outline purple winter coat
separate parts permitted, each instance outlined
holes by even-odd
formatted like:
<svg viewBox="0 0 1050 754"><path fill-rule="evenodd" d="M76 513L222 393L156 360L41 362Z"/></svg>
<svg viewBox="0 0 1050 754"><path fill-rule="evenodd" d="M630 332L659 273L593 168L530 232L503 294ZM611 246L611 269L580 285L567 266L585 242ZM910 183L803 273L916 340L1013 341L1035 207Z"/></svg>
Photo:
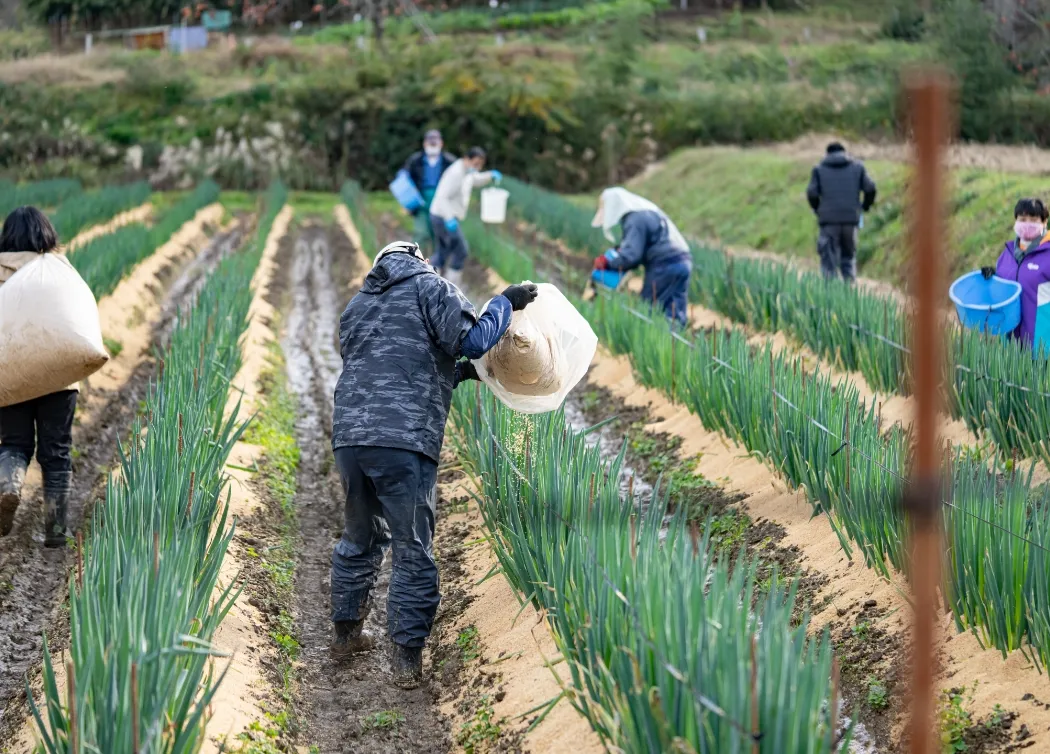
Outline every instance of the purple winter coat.
<svg viewBox="0 0 1050 754"><path fill-rule="evenodd" d="M1044 301L1050 294L1050 233L1030 248L1019 264L1014 257L1015 240L1008 242L996 265L996 275L1005 279L1019 282L1021 286L1021 321L1013 336L1031 346L1033 344L1040 290L1042 289Z"/></svg>

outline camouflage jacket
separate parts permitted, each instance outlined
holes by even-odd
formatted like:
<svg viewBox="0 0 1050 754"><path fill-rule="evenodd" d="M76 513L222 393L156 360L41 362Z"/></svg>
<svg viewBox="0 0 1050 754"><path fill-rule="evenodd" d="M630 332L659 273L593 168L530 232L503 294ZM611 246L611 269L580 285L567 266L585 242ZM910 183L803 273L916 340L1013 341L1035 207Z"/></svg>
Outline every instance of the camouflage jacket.
<svg viewBox="0 0 1050 754"><path fill-rule="evenodd" d="M502 296L492 299L481 324L472 305L456 287L439 276L428 264L408 254L398 253L385 256L366 277L360 292L350 301L340 319L340 338L343 368L334 393L333 448L352 446L376 446L412 450L438 461L456 377L456 361L462 356L478 358L498 341L511 322L511 303Z"/></svg>

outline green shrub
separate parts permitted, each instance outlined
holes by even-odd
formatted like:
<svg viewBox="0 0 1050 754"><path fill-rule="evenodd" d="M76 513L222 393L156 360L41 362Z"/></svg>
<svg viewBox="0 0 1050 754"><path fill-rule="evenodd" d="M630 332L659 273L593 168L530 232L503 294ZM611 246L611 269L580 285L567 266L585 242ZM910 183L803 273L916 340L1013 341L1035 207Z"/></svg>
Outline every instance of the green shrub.
<svg viewBox="0 0 1050 754"><path fill-rule="evenodd" d="M46 33L41 29L33 27L18 29L0 29L0 61L15 60L44 54L50 51L50 41Z"/></svg>
<svg viewBox="0 0 1050 754"><path fill-rule="evenodd" d="M985 141L996 135L996 128L1002 126L1002 117L997 113L1006 108L1004 93L1011 91L1020 81L1007 67L1005 50L995 35L995 20L978 0L948 0L937 15L933 29L935 44L942 58L951 66L957 77L961 136L965 139ZM1008 117L1016 118L1016 113L1009 113Z"/></svg>
<svg viewBox="0 0 1050 754"><path fill-rule="evenodd" d="M903 3L891 10L883 22L880 33L887 38L911 42L921 41L926 32L926 20L924 11L913 3Z"/></svg>

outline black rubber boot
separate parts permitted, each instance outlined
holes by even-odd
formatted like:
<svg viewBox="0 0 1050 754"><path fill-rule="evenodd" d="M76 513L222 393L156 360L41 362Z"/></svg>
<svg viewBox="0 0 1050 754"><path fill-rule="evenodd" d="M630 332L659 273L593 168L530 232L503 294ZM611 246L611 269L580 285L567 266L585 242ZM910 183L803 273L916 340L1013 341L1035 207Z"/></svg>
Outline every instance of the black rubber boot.
<svg viewBox="0 0 1050 754"><path fill-rule="evenodd" d="M49 475L45 480L44 487L45 518L44 541L44 546L50 548L64 547L71 534L66 528L66 524L69 502L71 494L71 472Z"/></svg>
<svg viewBox="0 0 1050 754"><path fill-rule="evenodd" d="M395 686L404 689L414 689L420 686L423 680L422 663L423 647L410 647L394 644L392 655L392 679Z"/></svg>
<svg viewBox="0 0 1050 754"><path fill-rule="evenodd" d="M370 651L375 645L374 638L364 631L365 619L354 621L340 621L334 623L334 638L331 648L331 653L334 660L339 661L344 661L355 655Z"/></svg>
<svg viewBox="0 0 1050 754"><path fill-rule="evenodd" d="M14 518L18 506L27 468L22 459L13 455L5 454L0 456L0 536L5 536L9 534L13 526Z"/></svg>

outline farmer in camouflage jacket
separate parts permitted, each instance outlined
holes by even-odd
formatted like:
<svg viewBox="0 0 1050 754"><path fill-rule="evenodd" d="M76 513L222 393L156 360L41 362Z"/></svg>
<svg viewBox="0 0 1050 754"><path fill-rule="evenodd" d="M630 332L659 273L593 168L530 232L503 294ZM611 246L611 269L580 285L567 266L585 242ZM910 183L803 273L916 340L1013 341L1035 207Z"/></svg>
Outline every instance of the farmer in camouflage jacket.
<svg viewBox="0 0 1050 754"><path fill-rule="evenodd" d="M343 370L335 390L333 446L346 497L344 532L333 553L331 581L332 616L335 626L333 653L338 660L372 648L372 638L362 631L386 545L392 540L393 569L388 598L388 631L394 643L394 683L414 689L422 679L422 648L430 632L440 599L438 570L432 555L437 467L454 386L463 380L479 378L469 359L478 359L494 346L510 325L512 311L524 309L536 296L536 285L513 285L491 300L480 317L459 290L431 269L415 244L398 242L381 250L359 293L350 302L341 317L340 336Z"/></svg>

